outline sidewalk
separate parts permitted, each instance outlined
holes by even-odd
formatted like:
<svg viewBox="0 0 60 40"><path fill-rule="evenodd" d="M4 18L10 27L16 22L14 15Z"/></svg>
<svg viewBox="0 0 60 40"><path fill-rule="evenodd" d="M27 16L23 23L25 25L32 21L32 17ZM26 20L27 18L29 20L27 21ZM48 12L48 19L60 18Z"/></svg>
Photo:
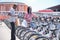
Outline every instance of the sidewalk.
<svg viewBox="0 0 60 40"><path fill-rule="evenodd" d="M6 25L3 21L1 26L1 21L0 23L0 40L10 40L11 38L11 31ZM16 36L16 40L19 40L21 39L18 39Z"/></svg>

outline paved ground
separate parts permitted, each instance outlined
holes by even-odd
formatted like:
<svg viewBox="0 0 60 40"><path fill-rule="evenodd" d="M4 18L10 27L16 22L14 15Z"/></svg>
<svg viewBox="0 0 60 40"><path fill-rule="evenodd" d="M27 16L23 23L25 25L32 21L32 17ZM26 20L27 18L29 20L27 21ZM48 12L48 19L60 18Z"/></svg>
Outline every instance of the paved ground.
<svg viewBox="0 0 60 40"><path fill-rule="evenodd" d="M10 40L11 38L11 30L6 26L4 22L3 21L1 25L1 21L0 23L0 40ZM16 40L20 40L17 38L16 36Z"/></svg>

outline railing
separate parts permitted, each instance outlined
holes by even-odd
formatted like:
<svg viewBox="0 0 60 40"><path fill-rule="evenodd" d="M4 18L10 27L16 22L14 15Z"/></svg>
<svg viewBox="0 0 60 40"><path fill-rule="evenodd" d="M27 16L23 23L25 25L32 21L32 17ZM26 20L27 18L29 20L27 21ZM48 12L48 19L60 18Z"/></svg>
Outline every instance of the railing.
<svg viewBox="0 0 60 40"><path fill-rule="evenodd" d="M60 12L32 12L38 16L60 16ZM0 11L0 15L9 15L7 14L11 11ZM27 12L22 11L15 11L17 14L22 13L23 14Z"/></svg>
<svg viewBox="0 0 60 40"><path fill-rule="evenodd" d="M0 14L6 15L11 11L0 11ZM14 11L18 14L19 13L24 13L24 11Z"/></svg>
<svg viewBox="0 0 60 40"><path fill-rule="evenodd" d="M9 12L10 11L0 11L0 15L7 15Z"/></svg>
<svg viewBox="0 0 60 40"><path fill-rule="evenodd" d="M60 12L34 12L36 15L41 16L60 16Z"/></svg>

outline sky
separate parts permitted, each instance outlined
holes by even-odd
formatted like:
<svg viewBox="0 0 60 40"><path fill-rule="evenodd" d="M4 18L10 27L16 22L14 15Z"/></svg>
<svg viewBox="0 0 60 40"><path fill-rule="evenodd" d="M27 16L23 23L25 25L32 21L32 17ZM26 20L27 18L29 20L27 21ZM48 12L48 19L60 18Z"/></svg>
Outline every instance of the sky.
<svg viewBox="0 0 60 40"><path fill-rule="evenodd" d="M39 10L42 10L53 6L60 5L60 0L0 0L0 2L21 2L27 4L27 5L32 7L32 11L35 12Z"/></svg>

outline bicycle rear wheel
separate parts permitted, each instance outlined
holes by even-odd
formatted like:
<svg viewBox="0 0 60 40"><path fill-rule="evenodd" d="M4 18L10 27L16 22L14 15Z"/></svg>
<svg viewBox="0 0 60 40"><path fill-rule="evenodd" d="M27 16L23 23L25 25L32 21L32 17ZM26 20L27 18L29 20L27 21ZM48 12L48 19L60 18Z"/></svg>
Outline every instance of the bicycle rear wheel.
<svg viewBox="0 0 60 40"><path fill-rule="evenodd" d="M49 40L49 38L45 37L40 37L36 38L36 40Z"/></svg>

